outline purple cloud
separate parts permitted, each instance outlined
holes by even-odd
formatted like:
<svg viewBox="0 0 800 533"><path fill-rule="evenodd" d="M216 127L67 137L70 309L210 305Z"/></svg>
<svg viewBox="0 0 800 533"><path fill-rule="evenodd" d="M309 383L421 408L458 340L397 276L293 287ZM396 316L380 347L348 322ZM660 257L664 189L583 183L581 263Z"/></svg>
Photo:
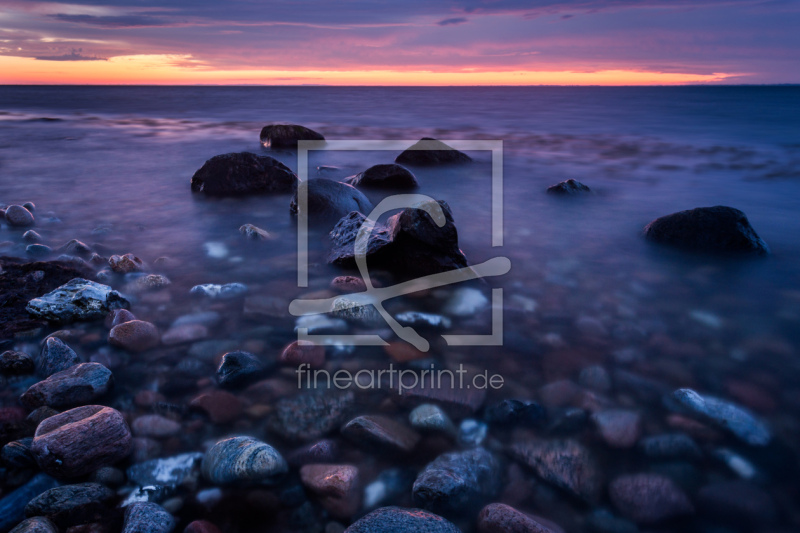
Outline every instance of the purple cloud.
<svg viewBox="0 0 800 533"><path fill-rule="evenodd" d="M438 21L436 24L440 26L459 25L468 22L468 19L463 17L456 17L454 18L449 18Z"/></svg>

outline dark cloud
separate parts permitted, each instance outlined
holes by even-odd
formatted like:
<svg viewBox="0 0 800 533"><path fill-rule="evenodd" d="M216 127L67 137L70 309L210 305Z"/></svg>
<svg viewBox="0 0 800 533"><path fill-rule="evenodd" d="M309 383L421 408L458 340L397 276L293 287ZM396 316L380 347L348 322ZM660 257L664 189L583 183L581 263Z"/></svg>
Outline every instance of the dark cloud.
<svg viewBox="0 0 800 533"><path fill-rule="evenodd" d="M438 21L436 24L440 26L459 25L468 22L468 19L463 17L456 17L454 18L449 18Z"/></svg>
<svg viewBox="0 0 800 533"><path fill-rule="evenodd" d="M35 57L36 60L49 61L106 61L106 58L82 55L82 49L73 49L71 53L57 56L43 56Z"/></svg>
<svg viewBox="0 0 800 533"><path fill-rule="evenodd" d="M98 16L88 15L55 14L50 16L58 21L111 28L158 27L173 25L173 22L164 18L145 15Z"/></svg>

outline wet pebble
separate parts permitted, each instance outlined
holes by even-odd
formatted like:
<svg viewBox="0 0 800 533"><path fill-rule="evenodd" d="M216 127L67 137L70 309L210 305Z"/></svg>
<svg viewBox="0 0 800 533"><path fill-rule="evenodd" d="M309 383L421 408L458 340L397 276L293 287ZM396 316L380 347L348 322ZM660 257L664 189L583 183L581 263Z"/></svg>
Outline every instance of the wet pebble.
<svg viewBox="0 0 800 533"><path fill-rule="evenodd" d="M35 363L33 358L29 355L25 353L16 351L5 351L0 356L0 374L8 376L31 374L35 369Z"/></svg>
<svg viewBox="0 0 800 533"><path fill-rule="evenodd" d="M420 439L420 435L410 428L401 423L382 415L367 415L356 417L341 428L341 434L358 445L367 448L390 453L408 453L412 451Z"/></svg>
<svg viewBox="0 0 800 533"><path fill-rule="evenodd" d="M42 236L34 230L28 230L22 235L22 239L28 242L37 243L41 243L43 240Z"/></svg>
<svg viewBox="0 0 800 533"><path fill-rule="evenodd" d="M203 476L209 481L216 484L262 483L269 483L280 477L288 471L288 465L279 452L269 445L251 437L233 437L217 442L204 456L201 467Z"/></svg>
<svg viewBox="0 0 800 533"><path fill-rule="evenodd" d="M44 257L53 253L52 248L46 245L42 244L30 244L25 247L26 254L33 257L38 258Z"/></svg>
<svg viewBox="0 0 800 533"><path fill-rule="evenodd" d="M318 439L339 428L352 407L355 399L352 391L319 390L301 393L295 396L282 398L275 403L275 409L269 421L270 428L284 438L293 441L302 441Z"/></svg>
<svg viewBox="0 0 800 533"><path fill-rule="evenodd" d="M407 509L396 507L384 507L375 510L355 522L345 530L345 533L461 533L457 527L447 520L438 515L419 509Z"/></svg>
<svg viewBox="0 0 800 533"><path fill-rule="evenodd" d="M224 300L237 298L245 295L248 290L247 286L241 283L229 283L224 285L214 284L205 284L194 286L190 291L190 295L204 297L211 299L217 299Z"/></svg>
<svg viewBox="0 0 800 533"><path fill-rule="evenodd" d="M441 408L434 404L421 404L412 410L409 415L409 420L413 428L423 431L438 431L450 435L456 435L456 430L455 426L450 418Z"/></svg>
<svg viewBox="0 0 800 533"><path fill-rule="evenodd" d="M530 467L540 478L577 496L588 501L595 501L599 496L601 488L601 474L592 455L586 447L574 440L549 440L531 439L513 445L510 450L513 457Z"/></svg>
<svg viewBox="0 0 800 533"><path fill-rule="evenodd" d="M134 420L131 426L134 434L138 437L147 437L162 438L177 435L181 430L181 426L178 422L156 414L144 415L139 417Z"/></svg>
<svg viewBox="0 0 800 533"><path fill-rule="evenodd" d="M28 227L34 225L35 221L34 216L29 210L22 206L18 205L9 205L5 211L5 218L9 225L13 227Z"/></svg>
<svg viewBox="0 0 800 533"><path fill-rule="evenodd" d="M339 447L335 440L323 439L308 445L303 446L291 452L287 457L288 463L292 466L300 466L308 464L330 463L336 461L339 454Z"/></svg>
<svg viewBox="0 0 800 533"><path fill-rule="evenodd" d="M105 322L105 326L110 329L117 325L136 320L136 317L129 310L125 309L117 309L110 312L106 317Z"/></svg>
<svg viewBox="0 0 800 533"><path fill-rule="evenodd" d="M108 339L110 344L134 352L141 352L153 348L159 344L159 333L157 327L152 323L140 320L130 320L117 325L110 330Z"/></svg>
<svg viewBox="0 0 800 533"><path fill-rule="evenodd" d="M582 193L587 193L592 192L590 188L584 184L574 179L569 179L548 187L545 191L549 194L564 196L578 195Z"/></svg>
<svg viewBox="0 0 800 533"><path fill-rule="evenodd" d="M108 512L111 502L115 496L112 490L98 483L81 483L79 484L59 486L46 491L30 501L25 508L25 512L28 517L43 516L49 519L62 528L80 524L101 521Z"/></svg>
<svg viewBox="0 0 800 533"><path fill-rule="evenodd" d="M147 274L143 275L138 275L130 282L126 286L126 290L131 292L138 293L163 289L171 285L171 281L166 276L159 274Z"/></svg>
<svg viewBox="0 0 800 533"><path fill-rule="evenodd" d="M143 261L139 258L132 254L128 253L123 255L112 255L108 260L109 266L113 272L124 274L134 272L139 272L143 270L144 266Z"/></svg>
<svg viewBox="0 0 800 533"><path fill-rule="evenodd" d="M226 424L231 423L238 419L242 411L242 403L235 395L223 390L216 390L209 392L200 394L191 400L190 406L206 413L213 424Z"/></svg>
<svg viewBox="0 0 800 533"><path fill-rule="evenodd" d="M36 373L41 377L45 378L60 371L65 370L74 365L80 363L80 358L69 346L60 339L56 337L49 337L45 342L43 347L36 361Z"/></svg>
<svg viewBox="0 0 800 533"><path fill-rule="evenodd" d="M25 520L12 529L10 533L59 533L58 527L50 520L44 517L34 517Z"/></svg>
<svg viewBox="0 0 800 533"><path fill-rule="evenodd" d="M612 386L611 377L604 367L597 365L592 365L581 370L578 380L578 383L585 388L601 393L606 393L610 391Z"/></svg>
<svg viewBox="0 0 800 533"><path fill-rule="evenodd" d="M280 362L285 365L298 367L303 364L308 365L306 368L316 369L324 367L325 361L325 347L306 341L295 341L288 345L283 351L280 357Z"/></svg>
<svg viewBox="0 0 800 533"><path fill-rule="evenodd" d="M140 486L155 485L170 485L177 486L194 480L198 477L200 464L203 457L203 453L186 453L170 457L155 459L135 464L127 469L127 479Z"/></svg>
<svg viewBox="0 0 800 533"><path fill-rule="evenodd" d="M105 395L113 385L113 379L111 371L99 363L81 363L54 374L30 387L20 398L20 402L27 408L32 409L42 406L57 408L73 407L78 405L91 403L92 401Z"/></svg>
<svg viewBox="0 0 800 533"><path fill-rule="evenodd" d="M714 397L701 395L690 389L679 389L674 392L670 399L676 402L680 408L687 410L691 414L702 417L729 431L746 443L755 446L765 446L771 441L771 432L768 426L754 414L744 408L727 401Z"/></svg>
<svg viewBox="0 0 800 533"><path fill-rule="evenodd" d="M416 478L416 473L413 469L407 468L391 468L381 472L375 480L365 487L363 504L365 509L372 509L379 506L405 499L407 495L411 493L414 482Z"/></svg>
<svg viewBox="0 0 800 533"><path fill-rule="evenodd" d="M170 533L175 527L175 519L164 508L157 504L148 502L135 503L127 507L125 512L122 533Z"/></svg>
<svg viewBox="0 0 800 533"><path fill-rule="evenodd" d="M220 386L228 388L235 388L247 385L263 377L268 372L269 367L262 362L258 357L251 353L242 351L232 351L224 354L216 373L218 382Z"/></svg>
<svg viewBox="0 0 800 533"><path fill-rule="evenodd" d="M462 446L467 447L473 447L481 445L488 435L488 425L482 422L474 419L465 419L460 423L457 439L458 443Z"/></svg>
<svg viewBox="0 0 800 533"><path fill-rule="evenodd" d="M635 522L645 524L650 524L671 518L692 513L694 509L690 501L681 489L669 478L654 474L622 475L614 480L608 486L609 497L616 508L625 516Z"/></svg>
<svg viewBox="0 0 800 533"><path fill-rule="evenodd" d="M620 448L629 448L634 446L640 437L642 429L642 419L640 414L634 411L619 409L613 409L595 413L592 418L605 442L611 447Z"/></svg>
<svg viewBox="0 0 800 533"><path fill-rule="evenodd" d="M555 533L557 532L538 521L536 519L521 512L508 505L498 503L494 503L486 506L479 512L477 529L479 533Z"/></svg>
<svg viewBox="0 0 800 533"><path fill-rule="evenodd" d="M323 508L336 518L348 518L352 516L359 510L361 503L361 486L358 468L352 465L309 464L300 468L300 476L304 487L314 494Z"/></svg>

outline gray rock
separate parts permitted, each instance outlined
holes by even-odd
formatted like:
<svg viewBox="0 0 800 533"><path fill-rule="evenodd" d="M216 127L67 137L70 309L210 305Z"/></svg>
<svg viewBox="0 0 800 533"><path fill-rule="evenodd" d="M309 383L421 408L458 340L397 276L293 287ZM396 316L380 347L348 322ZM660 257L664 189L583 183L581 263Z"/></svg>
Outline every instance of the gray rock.
<svg viewBox="0 0 800 533"><path fill-rule="evenodd" d="M591 189L587 186L573 179L569 179L548 187L546 191L548 194L563 195L573 195L591 192Z"/></svg>
<svg viewBox="0 0 800 533"><path fill-rule="evenodd" d="M45 378L69 368L80 363L80 358L69 346L60 339L56 337L47 338L41 351L36 361L36 374Z"/></svg>
<svg viewBox="0 0 800 533"><path fill-rule="evenodd" d="M486 423L473 419L465 419L460 423L457 439L459 444L464 447L473 447L480 446L484 441L488 434L488 426Z"/></svg>
<svg viewBox="0 0 800 533"><path fill-rule="evenodd" d="M0 532L5 533L21 522L25 517L25 506L33 499L42 493L54 487L58 484L56 480L45 474L39 473L26 483L3 497L0 501Z"/></svg>
<svg viewBox="0 0 800 533"><path fill-rule="evenodd" d="M9 376L30 374L35 371L35 363L33 358L29 355L25 353L16 351L5 351L0 356L0 374Z"/></svg>
<svg viewBox="0 0 800 533"><path fill-rule="evenodd" d="M154 503L146 502L132 504L126 508L122 533L170 533L174 528L176 524L175 520L163 507Z"/></svg>
<svg viewBox="0 0 800 533"><path fill-rule="evenodd" d="M73 239L68 242L57 249L58 252L73 255L89 256L92 252L91 247L80 241L76 239Z"/></svg>
<svg viewBox="0 0 800 533"><path fill-rule="evenodd" d="M344 182L357 187L391 189L396 190L417 188L419 185L414 175L407 169L397 164L381 164L375 165L356 175L346 178Z"/></svg>
<svg viewBox="0 0 800 533"><path fill-rule="evenodd" d="M302 207L298 203L300 194L306 193L307 197L307 215L311 223L332 224L352 212L367 214L373 210L373 206L363 193L351 185L326 179L319 178L301 182L290 203L290 213L297 215Z"/></svg>
<svg viewBox="0 0 800 533"><path fill-rule="evenodd" d="M58 527L45 517L34 517L23 521L9 533L59 533Z"/></svg>
<svg viewBox="0 0 800 533"><path fill-rule="evenodd" d="M80 278L75 278L66 284L43 296L31 300L26 307L27 311L32 315L56 322L69 322L79 320L93 320L103 318L110 310L129 307L129 302L123 295L107 286Z"/></svg>
<svg viewBox="0 0 800 533"><path fill-rule="evenodd" d="M454 149L441 141L428 137L423 137L422 139L404 151L395 158L395 162L400 164L422 166L431 166L451 164L459 164L468 163L472 161L471 157L464 153Z"/></svg>
<svg viewBox="0 0 800 533"><path fill-rule="evenodd" d="M611 482L608 489L610 498L615 507L625 516L637 523L650 524L674 517L693 513L693 507L688 498L674 482L668 478L654 474L637 474L620 476Z"/></svg>
<svg viewBox="0 0 800 533"><path fill-rule="evenodd" d="M202 461L202 474L209 482L217 484L245 484L249 483L268 484L283 476L288 470L288 465L279 452L267 444L250 437L234 437L217 442L205 455Z"/></svg>
<svg viewBox="0 0 800 533"><path fill-rule="evenodd" d="M438 406L434 404L421 404L412 410L409 415L409 419L412 426L416 429L423 431L439 431L451 435L456 435L456 429L450 417Z"/></svg>
<svg viewBox="0 0 800 533"><path fill-rule="evenodd" d="M140 486L155 485L180 485L187 481L197 479L200 463L203 457L203 453L187 453L165 458L155 459L136 464L127 469L127 476L130 481Z"/></svg>
<svg viewBox="0 0 800 533"><path fill-rule="evenodd" d="M269 421L270 429L286 439L293 441L306 441L318 439L339 428L353 406L355 398L352 391L340 391L323 389L301 393L295 396L278 400L274 407L274 411Z"/></svg>
<svg viewBox="0 0 800 533"><path fill-rule="evenodd" d="M266 147L273 148L296 149L300 140L319 141L324 141L323 135L315 131L303 126L291 124L272 124L262 128L260 135L261 143Z"/></svg>
<svg viewBox="0 0 800 533"><path fill-rule="evenodd" d="M366 415L357 417L343 426L341 430L342 435L359 445L372 449L393 453L411 453L421 437L414 430L390 418L380 415Z"/></svg>
<svg viewBox="0 0 800 533"><path fill-rule="evenodd" d="M41 243L43 240L42 236L34 230L28 230L22 235L22 239L27 242L36 243Z"/></svg>
<svg viewBox="0 0 800 533"><path fill-rule="evenodd" d="M228 388L235 388L247 385L263 377L268 372L269 367L265 364L256 356L248 352L240 351L235 351L224 354L217 370L217 379L220 386Z"/></svg>
<svg viewBox="0 0 800 533"><path fill-rule="evenodd" d="M418 329L428 329L438 331L448 330L452 326L452 322L448 317L437 314L412 311L402 312L393 317L403 326L409 326Z"/></svg>
<svg viewBox="0 0 800 533"><path fill-rule="evenodd" d="M596 501L599 497L602 484L600 472L589 450L575 440L554 440L550 441L535 439L513 445L510 450L513 457L530 467L540 478L577 496L590 502Z"/></svg>
<svg viewBox="0 0 800 533"><path fill-rule="evenodd" d="M181 426L178 422L157 414L138 416L131 424L132 432L138 437L147 437L162 438L177 435L181 430Z"/></svg>
<svg viewBox="0 0 800 533"><path fill-rule="evenodd" d="M195 286L190 290L190 294L194 296L199 296L206 297L210 299L217 299L221 300L232 299L243 296L247 293L248 289L246 285L235 282L222 285L216 284L204 284Z"/></svg>
<svg viewBox="0 0 800 533"><path fill-rule="evenodd" d="M702 453L699 447L691 437L682 433L672 433L647 437L642 439L638 445L644 455L652 459L662 460L665 459L676 459L697 460L702 458Z"/></svg>
<svg viewBox="0 0 800 533"><path fill-rule="evenodd" d="M729 431L746 443L756 446L763 446L768 444L772 438L770 429L765 423L745 408L715 397L701 395L690 389L679 389L672 393L671 399L677 402L678 406L693 415L712 421L717 425Z"/></svg>
<svg viewBox="0 0 800 533"><path fill-rule="evenodd" d="M579 384L584 387L601 393L606 393L610 391L612 386L610 374L605 369L605 368L599 365L592 365L581 370L578 380Z"/></svg>
<svg viewBox="0 0 800 533"><path fill-rule="evenodd" d="M462 533L455 525L438 515L419 509L405 509L397 507L384 507L375 510L355 522L345 530L345 533Z"/></svg>
<svg viewBox="0 0 800 533"><path fill-rule="evenodd" d="M110 506L110 502L116 497L112 490L98 483L82 483L78 484L59 486L46 491L34 498L26 505L25 512L28 517L43 516L49 519L61 528L65 528L76 525L102 521Z"/></svg>
<svg viewBox="0 0 800 533"><path fill-rule="evenodd" d="M30 387L20 398L20 402L30 410L44 405L55 408L65 408L90 403L94 400L106 394L113 385L112 372L100 363L81 363L56 373Z"/></svg>
<svg viewBox="0 0 800 533"><path fill-rule="evenodd" d="M246 152L218 155L205 162L203 166L194 174L191 180L191 190L196 193L201 192L210 196L226 196L235 195L289 193L296 188L298 180L296 175L285 165L272 157L258 155Z"/></svg>
<svg viewBox="0 0 800 533"><path fill-rule="evenodd" d="M35 221L33 214L23 206L15 205L8 206L5 211L5 218L9 225L13 227L28 227L34 225Z"/></svg>

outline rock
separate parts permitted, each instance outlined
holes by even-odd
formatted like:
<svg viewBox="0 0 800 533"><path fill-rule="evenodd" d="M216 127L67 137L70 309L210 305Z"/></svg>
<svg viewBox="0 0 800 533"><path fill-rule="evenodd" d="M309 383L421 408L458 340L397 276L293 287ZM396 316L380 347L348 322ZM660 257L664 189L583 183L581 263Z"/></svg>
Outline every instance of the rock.
<svg viewBox="0 0 800 533"><path fill-rule="evenodd" d="M0 501L0 532L7 532L22 521L25 517L25 507L27 503L42 493L56 486L57 482L51 477L41 473L36 475L23 485L3 497Z"/></svg>
<svg viewBox="0 0 800 533"><path fill-rule="evenodd" d="M604 367L597 365L592 365L582 369L579 375L578 383L585 388L601 393L606 393L610 391L612 387L611 377Z"/></svg>
<svg viewBox="0 0 800 533"><path fill-rule="evenodd" d="M126 321L116 325L110 330L108 339L110 344L134 352L141 352L156 347L160 342L160 338L158 328L153 324L149 322L134 319Z"/></svg>
<svg viewBox="0 0 800 533"><path fill-rule="evenodd" d="M608 489L610 498L615 507L625 516L637 523L650 524L674 517L693 513L693 507L688 498L674 482L668 478L654 474L622 475L611 482Z"/></svg>
<svg viewBox="0 0 800 533"><path fill-rule="evenodd" d="M160 438L174 436L181 432L181 425L175 421L156 414L144 415L139 417L134 420L131 426L134 433L137 437L151 437Z"/></svg>
<svg viewBox="0 0 800 533"><path fill-rule="evenodd" d="M672 393L671 399L677 403L679 407L696 416L712 421L717 425L729 431L746 443L755 446L766 446L771 440L771 433L769 427L752 413L744 408L721 399L710 396L703 396L690 389L679 389Z"/></svg>
<svg viewBox="0 0 800 533"><path fill-rule="evenodd" d="M573 179L569 179L548 187L546 191L548 194L565 195L575 195L577 194L591 192L591 189L587 186Z"/></svg>
<svg viewBox="0 0 800 533"><path fill-rule="evenodd" d="M338 276L332 280L330 287L333 290L342 293L353 293L366 291L366 285L362 278L355 276Z"/></svg>
<svg viewBox="0 0 800 533"><path fill-rule="evenodd" d="M238 298L246 294L248 290L247 286L241 283L229 283L224 285L212 284L205 284L192 287L190 294L194 296L200 296L212 299L226 300Z"/></svg>
<svg viewBox="0 0 800 533"><path fill-rule="evenodd" d="M273 240L274 238L270 233L263 229L257 227L251 224L244 224L239 228L239 232L243 235L249 239L258 240L264 241Z"/></svg>
<svg viewBox="0 0 800 533"><path fill-rule="evenodd" d="M338 334L347 332L348 328L347 322L341 319L337 319L324 315L306 315L297 318L294 330L296 333L301 329L305 329L307 334L313 335L322 334Z"/></svg>
<svg viewBox="0 0 800 533"><path fill-rule="evenodd" d="M36 362L36 374L45 378L56 373L67 369L81 362L80 358L69 346L60 339L56 337L49 337L45 342L41 352Z"/></svg>
<svg viewBox="0 0 800 533"><path fill-rule="evenodd" d="M5 218L9 225L13 227L28 227L34 225L35 221L33 214L29 210L22 206L16 205L11 205L5 209Z"/></svg>
<svg viewBox="0 0 800 533"><path fill-rule="evenodd" d="M120 324L134 320L136 320L136 317L129 310L125 309L117 309L111 311L107 316L104 323L106 327L110 329Z"/></svg>
<svg viewBox="0 0 800 533"><path fill-rule="evenodd" d="M108 466L106 467L102 467L94 472L90 477L90 481L96 482L112 488L118 488L126 482L125 472L117 468Z"/></svg>
<svg viewBox="0 0 800 533"><path fill-rule="evenodd" d="M642 427L642 418L640 414L636 412L622 409L612 409L595 413L592 417L599 430L602 437L608 445L617 448L629 448L635 445L641 435Z"/></svg>
<svg viewBox="0 0 800 533"><path fill-rule="evenodd" d="M744 481L724 481L710 484L700 489L697 495L697 501L700 512L719 522L732 525L738 528L745 526L747 530L760 530L767 526L776 522L778 517L778 510L771 496L763 489L752 483Z"/></svg>
<svg viewBox="0 0 800 533"><path fill-rule="evenodd" d="M5 445L0 452L0 458L7 467L18 469L24 469L37 468L36 462L30 450L33 438L25 438L17 441L10 442Z"/></svg>
<svg viewBox="0 0 800 533"><path fill-rule="evenodd" d="M363 506L367 510L376 508L389 502L405 500L411 492L413 484L416 478L416 473L413 469L407 468L390 468L381 472L375 480L365 487Z"/></svg>
<svg viewBox="0 0 800 533"><path fill-rule="evenodd" d="M633 522L617 517L608 510L601 508L591 513L586 520L587 529L589 533L639 533L639 529Z"/></svg>
<svg viewBox="0 0 800 533"><path fill-rule="evenodd" d="M437 226L432 218L421 208L407 208L388 219L386 224L377 224L368 239L365 251L365 255L371 268L384 268L394 273L401 279L409 279L466 267L468 262L458 246L458 234L454 223L451 209L446 202L438 201L445 224L441 227ZM328 257L328 262L346 268L355 267L355 240L360 228L366 219L363 214L351 212L339 221L330 233L332 249Z"/></svg>
<svg viewBox="0 0 800 533"><path fill-rule="evenodd" d="M489 300L480 290L469 287L461 287L452 292L451 296L444 305L443 312L451 316L462 317L468 317L473 316L483 309L487 308L489 304Z"/></svg>
<svg viewBox="0 0 800 533"><path fill-rule="evenodd" d="M355 294L353 295L341 296L334 299L331 307L330 314L335 317L344 319L348 321L367 328L376 327L383 323L383 319L372 303L375 300L370 296L366 294Z"/></svg>
<svg viewBox="0 0 800 533"><path fill-rule="evenodd" d="M35 363L32 357L26 353L14 351L5 351L0 356L0 374L10 376L30 374L34 372L35 368Z"/></svg>
<svg viewBox="0 0 800 533"><path fill-rule="evenodd" d="M402 312L393 317L403 326L409 326L415 329L426 329L434 331L441 331L449 329L453 322L447 317L437 314L412 311Z"/></svg>
<svg viewBox="0 0 800 533"><path fill-rule="evenodd" d="M125 274L125 273L140 272L143 268L143 261L139 258L132 254L128 253L123 255L112 255L108 260L109 266L113 272Z"/></svg>
<svg viewBox="0 0 800 533"><path fill-rule="evenodd" d="M502 480L501 462L490 452L482 448L476 448L467 451L448 453L441 455L423 469L414 483L412 493L415 505L444 516L461 516L495 496L500 488Z"/></svg>
<svg viewBox="0 0 800 533"><path fill-rule="evenodd" d="M300 468L300 476L304 487L317 497L322 507L330 513L332 517L343 519L351 517L359 510L361 503L361 486L358 467L349 465L308 464Z"/></svg>
<svg viewBox="0 0 800 533"><path fill-rule="evenodd" d="M110 310L129 307L129 301L118 292L107 286L80 278L75 278L53 291L40 297L30 300L26 308L30 314L55 322L69 322L79 320L89 320L102 319Z"/></svg>
<svg viewBox="0 0 800 533"><path fill-rule="evenodd" d="M165 345L169 346L179 344L198 341L207 338L209 334L208 328L200 324L187 324L183 325L170 327L161 337L161 342Z"/></svg>
<svg viewBox="0 0 800 533"><path fill-rule="evenodd" d="M205 520L196 520L187 525L188 526L184 529L183 533L223 533L220 529L212 523Z"/></svg>
<svg viewBox="0 0 800 533"><path fill-rule="evenodd" d="M444 411L436 405L432 404L421 404L412 410L409 415L409 419L412 426L416 429L423 431L437 431L452 435L456 435L456 429L452 421Z"/></svg>
<svg viewBox="0 0 800 533"><path fill-rule="evenodd" d="M164 508L157 504L149 502L141 502L129 505L125 511L122 533L169 533L175 528L175 519Z"/></svg>
<svg viewBox="0 0 800 533"><path fill-rule="evenodd" d="M272 124L262 128L260 135L261 142L265 147L276 148L297 149L298 145L298 141L304 140L313 141L324 141L323 135L315 131L303 126L291 124Z"/></svg>
<svg viewBox="0 0 800 533"><path fill-rule="evenodd" d="M22 235L22 239L27 242L37 243L41 243L43 240L42 236L34 230L28 230Z"/></svg>
<svg viewBox="0 0 800 533"><path fill-rule="evenodd" d="M129 283L126 286L126 290L136 293L155 291L166 288L171 285L171 281L166 276L159 274L144 274L136 277Z"/></svg>
<svg viewBox="0 0 800 533"><path fill-rule="evenodd" d="M90 473L103 466L111 465L129 455L132 447L130 430L121 414L113 408L94 405L75 408L50 417L42 421L36 430L31 450L41 469L52 476L62 478L76 477Z"/></svg>
<svg viewBox="0 0 800 533"><path fill-rule="evenodd" d="M727 206L714 206L682 211L656 219L645 227L644 234L647 239L653 242L674 246L682 249L712 253L750 253L758 255L768 255L769 247L757 234L742 211Z"/></svg>
<svg viewBox="0 0 800 533"><path fill-rule="evenodd" d="M533 518L519 511L508 505L497 503L486 505L482 510L478 517L478 533L555 533L556 532Z"/></svg>
<svg viewBox="0 0 800 533"><path fill-rule="evenodd" d="M398 403L406 405L410 404L414 406L424 403L435 403L441 407L451 416L458 417L470 415L480 409L486 398L486 388L462 388L449 386L449 375L442 379L443 387L431 387L430 381L408 388L403 388L401 397L397 398ZM469 376L465 376L465 383L468 383Z"/></svg>
<svg viewBox="0 0 800 533"><path fill-rule="evenodd" d="M81 241L76 239L73 239L68 242L57 249L58 252L70 255L89 257L92 253L92 249L87 245Z"/></svg>
<svg viewBox="0 0 800 533"><path fill-rule="evenodd" d="M275 194L292 192L297 186L297 176L284 164L269 156L261 156L247 152L218 155L206 161L200 169L196 171L191 180L191 190L196 193L202 192L210 196L223 196L253 194Z"/></svg>
<svg viewBox="0 0 800 533"><path fill-rule="evenodd" d="M671 459L697 460L702 457L702 453L699 447L691 437L682 433L674 433L651 436L644 438L639 442L639 447L643 454L649 458L658 460Z"/></svg>
<svg viewBox="0 0 800 533"><path fill-rule="evenodd" d="M59 533L58 527L45 517L34 517L23 521L9 533Z"/></svg>
<svg viewBox="0 0 800 533"><path fill-rule="evenodd" d="M335 440L323 439L295 450L286 458L291 466L300 466L308 464L330 463L335 461L339 452L339 447Z"/></svg>
<svg viewBox="0 0 800 533"><path fill-rule="evenodd" d="M355 522L345 530L345 533L461 533L459 529L450 522L435 514L419 509L405 509L397 507L384 507L375 510Z"/></svg>
<svg viewBox="0 0 800 533"><path fill-rule="evenodd" d="M52 253L53 251L51 247L41 244L31 244L26 247L26 254L35 257L44 257Z"/></svg>
<svg viewBox="0 0 800 533"><path fill-rule="evenodd" d="M203 476L212 483L219 484L239 484L248 483L267 484L273 482L288 471L288 465L281 455L272 447L267 444L250 437L234 437L219 441L204 455L201 468Z"/></svg>
<svg viewBox="0 0 800 533"><path fill-rule="evenodd" d="M54 522L57 526L64 528L75 525L101 521L105 516L115 495L112 490L98 483L81 483L72 485L65 485L49 489L30 501L25 508L25 512L28 517L43 516Z"/></svg>
<svg viewBox="0 0 800 533"><path fill-rule="evenodd" d="M485 408L484 417L490 424L507 425L539 426L545 421L546 415L544 407L536 402L527 400L523 401L514 399L506 399Z"/></svg>
<svg viewBox="0 0 800 533"><path fill-rule="evenodd" d="M113 385L112 372L100 363L81 363L54 374L30 387L20 398L20 402L31 410L44 405L55 408L66 408L88 403L106 394Z"/></svg>
<svg viewBox="0 0 800 533"><path fill-rule="evenodd" d="M242 411L242 402L235 396L228 392L220 390L216 390L211 392L201 394L191 400L190 406L203 411L207 414L212 423L217 424L225 424L233 422L238 418Z"/></svg>
<svg viewBox="0 0 800 533"><path fill-rule="evenodd" d="M280 357L280 361L283 365L298 367L303 364L308 365L308 368L314 369L321 368L325 365L325 347L313 343L308 341L294 341L285 348Z"/></svg>
<svg viewBox="0 0 800 533"><path fill-rule="evenodd" d="M292 397L282 398L275 403L274 411L269 421L270 429L286 439L293 441L305 441L317 439L326 435L336 429L341 425L354 403L354 395L352 391L316 390L298 394Z"/></svg>
<svg viewBox="0 0 800 533"><path fill-rule="evenodd" d="M396 157L395 162L403 165L430 166L449 164L459 164L468 163L472 161L471 157L464 153L454 149L441 141L428 137L423 137L422 139Z"/></svg>
<svg viewBox="0 0 800 533"><path fill-rule="evenodd" d="M203 453L185 453L176 456L151 460L136 464L127 469L127 476L130 481L140 486L156 485L177 486L196 479L199 474L199 466L203 457Z"/></svg>
<svg viewBox="0 0 800 533"><path fill-rule="evenodd" d="M391 453L410 453L419 441L421 436L412 429L383 415L366 415L357 417L343 426L341 430L342 435L359 445Z"/></svg>
<svg viewBox="0 0 800 533"><path fill-rule="evenodd" d="M481 445L488 435L488 425L480 421L473 419L465 419L460 423L457 439L458 443L463 447L475 447Z"/></svg>
<svg viewBox="0 0 800 533"><path fill-rule="evenodd" d="M217 379L220 386L228 388L236 388L245 386L260 379L268 372L269 368L254 355L248 352L240 351L233 351L223 355L219 366L217 370Z"/></svg>
<svg viewBox="0 0 800 533"><path fill-rule="evenodd" d="M379 164L373 166L362 172L356 175L346 178L344 182L356 187L389 189L398 190L417 188L419 185L414 175L407 169L397 164Z"/></svg>
<svg viewBox="0 0 800 533"><path fill-rule="evenodd" d="M352 212L369 213L373 210L373 206L364 194L354 187L347 184L321 178L308 180L300 183L290 203L290 213L297 215L302 207L298 205L299 194L307 194L307 215L311 223L334 223Z"/></svg>
<svg viewBox="0 0 800 533"><path fill-rule="evenodd" d="M540 478L578 497L590 502L596 501L600 495L601 485L601 475L589 450L574 440L546 440L532 439L511 446L510 452L514 458L533 469Z"/></svg>

